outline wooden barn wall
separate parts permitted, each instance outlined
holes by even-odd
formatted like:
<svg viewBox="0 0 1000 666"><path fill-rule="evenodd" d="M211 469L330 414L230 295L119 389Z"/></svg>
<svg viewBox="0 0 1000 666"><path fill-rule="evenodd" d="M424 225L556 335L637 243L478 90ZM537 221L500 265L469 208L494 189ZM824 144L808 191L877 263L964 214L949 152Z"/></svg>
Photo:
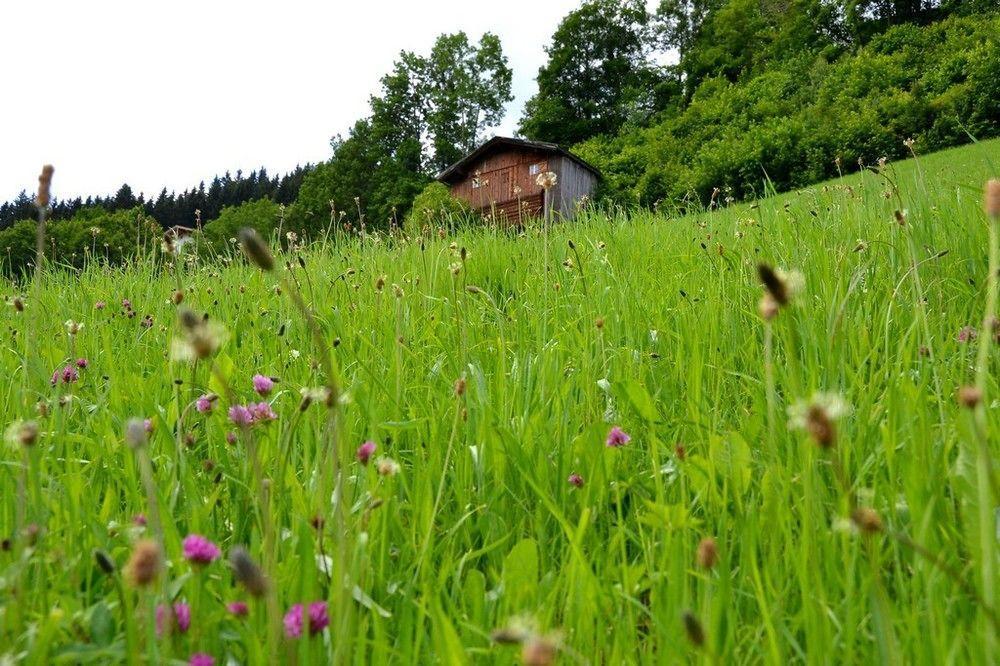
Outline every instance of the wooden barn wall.
<svg viewBox="0 0 1000 666"><path fill-rule="evenodd" d="M591 197L597 182L596 176L589 170L584 168L570 158L563 156L557 156L550 160L550 169L558 175L557 186L550 191L553 214L571 220L577 212L579 200L584 196Z"/></svg>
<svg viewBox="0 0 1000 666"><path fill-rule="evenodd" d="M496 212L509 219L520 213L531 215L541 214L542 189L536 184L537 174L530 174L530 166L539 163L541 172L552 171L558 175L557 185L550 191L546 201L546 207L551 208L554 215L570 220L576 213L579 199L584 196L591 196L596 183L596 176L567 157L531 150L507 150L490 155L470 166L467 177L451 186L452 195L485 212ZM478 177L481 183L481 187L473 187L473 180ZM515 187L520 187L520 194L515 192ZM523 208L518 208L519 198Z"/></svg>
<svg viewBox="0 0 1000 666"><path fill-rule="evenodd" d="M522 199L541 194L541 189L535 182L536 176L529 174L531 164L543 163L543 170L550 169L553 158L537 151L515 150L496 153L486 157L470 167L468 174L464 179L451 187L452 194L478 208L488 208L495 205L518 200L514 190L515 186L520 186ZM480 180L485 181L483 187L473 188L473 181L478 170Z"/></svg>

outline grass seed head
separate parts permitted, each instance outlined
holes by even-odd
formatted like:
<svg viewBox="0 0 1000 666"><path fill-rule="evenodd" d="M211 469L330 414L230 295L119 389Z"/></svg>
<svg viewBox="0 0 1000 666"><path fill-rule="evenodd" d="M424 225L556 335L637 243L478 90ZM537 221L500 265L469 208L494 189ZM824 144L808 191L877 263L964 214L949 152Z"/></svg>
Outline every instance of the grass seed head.
<svg viewBox="0 0 1000 666"><path fill-rule="evenodd" d="M982 392L978 387L972 386L963 386L958 389L956 397L959 403L966 408L973 409L982 401L983 396Z"/></svg>
<svg viewBox="0 0 1000 666"><path fill-rule="evenodd" d="M38 424L34 421L18 421L10 425L7 431L7 438L10 443L25 447L31 447L36 443L39 435L39 429Z"/></svg>
<svg viewBox="0 0 1000 666"><path fill-rule="evenodd" d="M987 215L995 219L1000 219L1000 179L991 179L986 183L984 191L984 208Z"/></svg>
<svg viewBox="0 0 1000 666"><path fill-rule="evenodd" d="M705 642L705 636L703 627L699 619L691 611L685 611L682 616L685 633L689 641L696 647L702 647Z"/></svg>
<svg viewBox="0 0 1000 666"><path fill-rule="evenodd" d="M777 315L781 307L769 291L762 296L759 305L759 314L764 321L772 321Z"/></svg>
<svg viewBox="0 0 1000 666"><path fill-rule="evenodd" d="M94 558L99 567L105 574L110 575L114 574L116 568L115 564L109 555L104 551L98 549L94 551Z"/></svg>
<svg viewBox="0 0 1000 666"><path fill-rule="evenodd" d="M49 205L51 198L50 188L54 169L53 165L44 165L42 171L38 178L39 183L36 198L36 205L41 209L46 209Z"/></svg>
<svg viewBox="0 0 1000 666"><path fill-rule="evenodd" d="M156 581L163 567L163 561L162 550L157 542L146 539L136 543L125 569L126 578L135 587L146 587Z"/></svg>
<svg viewBox="0 0 1000 666"><path fill-rule="evenodd" d="M250 261L260 268L265 271L272 271L275 266L274 260L268 247L253 228L245 227L239 230L238 237L243 251Z"/></svg>
<svg viewBox="0 0 1000 666"><path fill-rule="evenodd" d="M699 542L697 550L697 563L699 567L709 570L713 568L717 562L718 558L718 551L716 542L713 537L705 537Z"/></svg>
<svg viewBox="0 0 1000 666"><path fill-rule="evenodd" d="M138 449L142 448L147 444L148 438L148 432L143 419L133 418L126 423L125 434L125 441L134 449Z"/></svg>
<svg viewBox="0 0 1000 666"><path fill-rule="evenodd" d="M535 636L530 638L523 643L521 655L522 663L526 666L548 666L554 663L557 655L557 649L554 643L545 637Z"/></svg>
<svg viewBox="0 0 1000 666"><path fill-rule="evenodd" d="M266 576L249 554L246 549L241 546L236 546L230 551L229 560L236 579L252 596L259 597L265 593L268 585Z"/></svg>
<svg viewBox="0 0 1000 666"><path fill-rule="evenodd" d="M835 445L837 437L836 421L850 411L848 404L838 395L830 393L816 393L809 401L797 403L788 408L789 428L803 430L809 434L818 446L822 448L830 448Z"/></svg>
<svg viewBox="0 0 1000 666"><path fill-rule="evenodd" d="M883 528L883 524L878 513L871 508L863 507L859 507L852 512L851 516L851 520L861 533L870 535L881 532Z"/></svg>
<svg viewBox="0 0 1000 666"><path fill-rule="evenodd" d="M758 275L765 288L776 303L780 306L788 305L789 297L788 288L785 282L774 269L766 264L762 263L758 265Z"/></svg>

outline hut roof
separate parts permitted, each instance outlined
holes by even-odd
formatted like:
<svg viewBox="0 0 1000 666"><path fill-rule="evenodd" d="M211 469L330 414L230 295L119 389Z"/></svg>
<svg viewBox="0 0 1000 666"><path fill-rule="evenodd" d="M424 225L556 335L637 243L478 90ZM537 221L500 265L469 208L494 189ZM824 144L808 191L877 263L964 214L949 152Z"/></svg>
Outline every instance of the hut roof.
<svg viewBox="0 0 1000 666"><path fill-rule="evenodd" d="M600 173L596 168L567 150L556 144L508 137L494 137L439 173L435 179L447 184L453 184L464 179L469 173L469 169L480 160L500 151L512 149L521 149L534 150L552 155L564 156L600 177Z"/></svg>

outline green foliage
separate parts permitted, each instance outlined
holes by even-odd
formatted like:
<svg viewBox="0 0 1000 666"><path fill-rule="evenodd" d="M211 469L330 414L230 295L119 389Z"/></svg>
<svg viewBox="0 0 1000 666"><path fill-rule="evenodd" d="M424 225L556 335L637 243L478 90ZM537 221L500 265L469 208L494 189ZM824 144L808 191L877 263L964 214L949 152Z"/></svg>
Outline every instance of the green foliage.
<svg viewBox="0 0 1000 666"><path fill-rule="evenodd" d="M129 209L110 212L100 207L81 208L71 219L50 221L46 224L45 261L73 267L82 267L88 259L117 264L144 251L158 246L162 233L160 226L138 206ZM0 231L0 249L3 253L3 271L10 275L22 275L33 268L36 249L36 221L22 220Z"/></svg>
<svg viewBox="0 0 1000 666"><path fill-rule="evenodd" d="M448 187L441 182L432 182L415 198L405 221L405 230L412 236L419 235L425 226L429 225L433 228L442 227L452 229L465 221L471 212L471 208L463 201L452 196Z"/></svg>
<svg viewBox="0 0 1000 666"><path fill-rule="evenodd" d="M570 145L595 135L615 132L628 120L648 112L652 105L652 92L660 78L649 58L651 42L649 19L643 0L590 0L563 18L547 50L549 61L538 71L538 93L528 101L520 127L521 133L531 139Z"/></svg>
<svg viewBox="0 0 1000 666"><path fill-rule="evenodd" d="M334 156L304 178L296 201L289 211L289 219L294 226L315 233L332 225L349 224L355 228L386 229L403 221L414 198L430 180L430 173L444 168L478 143L484 128L501 121L505 103L510 100L511 73L497 36L485 32L478 45L471 43L463 32L439 36L428 56L402 51L391 72L381 79L381 92L371 98L372 116L357 122L346 139L334 138Z"/></svg>
<svg viewBox="0 0 1000 666"><path fill-rule="evenodd" d="M315 238L325 230L351 224L354 228L387 229L401 219L409 209L413 199L430 180L420 169L419 142L407 141L388 156L377 140L371 121L365 120L357 122L348 139L336 142L334 155L328 162L320 164L304 178L296 202L287 210L290 226Z"/></svg>
<svg viewBox="0 0 1000 666"><path fill-rule="evenodd" d="M205 224L203 230L204 235L218 250L230 244L230 239L236 238L239 229L245 227L254 228L263 238L270 238L277 229L282 216L282 207L269 199L266 198L248 202L235 206L229 206L222 209L218 218Z"/></svg>
<svg viewBox="0 0 1000 666"><path fill-rule="evenodd" d="M856 169L859 159L871 164L880 157L897 158L910 153L903 141L912 138L918 151L927 152L967 141L969 134L982 138L1000 135L1000 45L994 37L1000 28L1000 16L952 19L926 26L908 24L892 28L858 51L831 62L808 53L774 63L773 67L736 84L720 76L705 80L694 93L688 105L647 128L633 128L611 138L601 137L582 143L574 149L604 172L603 194L621 203L652 205L695 200L706 204L716 193L716 200L755 196L772 187L780 191L810 184L839 172Z"/></svg>

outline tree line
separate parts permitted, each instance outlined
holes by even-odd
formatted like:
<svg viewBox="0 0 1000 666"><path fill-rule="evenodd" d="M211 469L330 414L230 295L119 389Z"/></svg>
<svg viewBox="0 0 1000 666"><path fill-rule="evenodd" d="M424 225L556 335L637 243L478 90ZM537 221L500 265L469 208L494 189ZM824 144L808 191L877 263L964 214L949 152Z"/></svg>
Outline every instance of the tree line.
<svg viewBox="0 0 1000 666"><path fill-rule="evenodd" d="M154 218L165 228L177 225L194 228L197 218L207 221L217 218L224 208L267 197L278 203L287 205L294 202L303 179L312 170L311 165L297 167L289 173L273 177L263 167L248 174L238 170L234 176L229 173L214 177L208 185L202 182L197 186L178 193L170 192L165 188L154 198L146 198L144 194L136 195L128 184L123 184L114 195L81 197L53 200L49 217L54 220L68 220L84 209L100 208L108 212L129 210L138 206L148 215ZM0 204L0 230L12 226L16 221L30 219L37 215L33 197L23 190L14 200Z"/></svg>

